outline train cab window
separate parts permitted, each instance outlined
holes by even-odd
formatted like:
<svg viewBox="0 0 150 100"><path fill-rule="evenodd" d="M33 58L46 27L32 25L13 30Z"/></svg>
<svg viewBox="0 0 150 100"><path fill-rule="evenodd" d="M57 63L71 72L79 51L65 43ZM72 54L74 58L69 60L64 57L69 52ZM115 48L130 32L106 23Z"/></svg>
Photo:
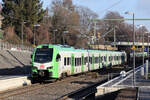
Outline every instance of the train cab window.
<svg viewBox="0 0 150 100"><path fill-rule="evenodd" d="M42 47L44 48L37 48L35 54L34 59L35 57L34 62L42 63L51 62L53 57L53 48L46 48Z"/></svg>
<svg viewBox="0 0 150 100"><path fill-rule="evenodd" d="M64 64L66 67L66 56L64 59Z"/></svg>

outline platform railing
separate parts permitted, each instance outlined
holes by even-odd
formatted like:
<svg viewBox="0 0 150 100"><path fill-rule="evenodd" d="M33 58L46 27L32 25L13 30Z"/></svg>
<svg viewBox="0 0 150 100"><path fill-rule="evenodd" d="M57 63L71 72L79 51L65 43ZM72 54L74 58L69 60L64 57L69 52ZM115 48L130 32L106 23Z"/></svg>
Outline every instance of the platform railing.
<svg viewBox="0 0 150 100"><path fill-rule="evenodd" d="M21 51L31 51L32 52L33 51L33 47L29 46L22 45L18 44L13 44L6 42L2 42L1 40L0 45L0 50L8 50Z"/></svg>

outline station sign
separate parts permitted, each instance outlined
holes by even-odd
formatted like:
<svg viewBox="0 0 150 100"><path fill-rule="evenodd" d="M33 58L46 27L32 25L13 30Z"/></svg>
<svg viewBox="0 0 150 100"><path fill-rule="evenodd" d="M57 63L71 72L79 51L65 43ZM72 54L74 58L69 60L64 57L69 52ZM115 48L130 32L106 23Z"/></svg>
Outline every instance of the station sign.
<svg viewBox="0 0 150 100"><path fill-rule="evenodd" d="M131 49L134 50L136 49L135 45L133 45Z"/></svg>

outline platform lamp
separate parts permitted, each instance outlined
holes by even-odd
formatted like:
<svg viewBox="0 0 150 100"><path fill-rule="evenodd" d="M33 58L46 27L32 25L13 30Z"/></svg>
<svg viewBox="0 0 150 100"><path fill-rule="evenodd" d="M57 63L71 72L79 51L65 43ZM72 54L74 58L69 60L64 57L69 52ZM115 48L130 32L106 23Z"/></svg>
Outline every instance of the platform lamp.
<svg viewBox="0 0 150 100"><path fill-rule="evenodd" d="M135 14L132 12L125 12L125 14L132 15L133 17L133 48L132 46L133 50L133 75L132 86L135 86L135 36L134 23L134 18Z"/></svg>
<svg viewBox="0 0 150 100"><path fill-rule="evenodd" d="M35 39L36 38L35 31L34 27L35 29L35 27L39 27L41 25L39 24L35 24L33 29L33 36L34 34L33 39L33 43L35 47Z"/></svg>
<svg viewBox="0 0 150 100"><path fill-rule="evenodd" d="M147 33L147 45L148 49L147 50L148 61L149 63L149 44L150 32L144 32Z"/></svg>

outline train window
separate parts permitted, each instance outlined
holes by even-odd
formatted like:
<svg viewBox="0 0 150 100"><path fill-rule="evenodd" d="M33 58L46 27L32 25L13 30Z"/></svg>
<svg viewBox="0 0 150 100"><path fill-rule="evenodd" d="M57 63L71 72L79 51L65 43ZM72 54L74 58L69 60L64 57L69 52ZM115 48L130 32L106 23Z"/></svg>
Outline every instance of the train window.
<svg viewBox="0 0 150 100"><path fill-rule="evenodd" d="M84 66L87 62L87 57L85 57L84 60Z"/></svg>
<svg viewBox="0 0 150 100"><path fill-rule="evenodd" d="M89 61L92 65L92 60L90 56L89 59Z"/></svg>
<svg viewBox="0 0 150 100"><path fill-rule="evenodd" d="M60 54L57 54L56 59L57 62L60 61L61 57Z"/></svg>
<svg viewBox="0 0 150 100"><path fill-rule="evenodd" d="M81 58L77 58L79 59L79 67L81 64Z"/></svg>
<svg viewBox="0 0 150 100"><path fill-rule="evenodd" d="M79 62L78 59L79 58L76 58L76 61L77 65L76 63L77 67Z"/></svg>
<svg viewBox="0 0 150 100"><path fill-rule="evenodd" d="M66 67L66 56L64 59L64 64Z"/></svg>
<svg viewBox="0 0 150 100"><path fill-rule="evenodd" d="M96 59L97 60L96 63L100 62L99 61L99 58L97 56Z"/></svg>
<svg viewBox="0 0 150 100"><path fill-rule="evenodd" d="M104 61L106 61L106 56L104 56Z"/></svg>
<svg viewBox="0 0 150 100"><path fill-rule="evenodd" d="M79 58L77 58L77 66L79 66Z"/></svg>
<svg viewBox="0 0 150 100"><path fill-rule="evenodd" d="M91 57L89 57L89 61L91 64Z"/></svg>
<svg viewBox="0 0 150 100"><path fill-rule="evenodd" d="M71 65L71 58L69 58L69 65Z"/></svg>
<svg viewBox="0 0 150 100"><path fill-rule="evenodd" d="M77 63L76 59L77 60L75 57L75 66L77 66L76 61Z"/></svg>
<svg viewBox="0 0 150 100"><path fill-rule="evenodd" d="M98 63L99 61L99 57L95 57L95 63Z"/></svg>
<svg viewBox="0 0 150 100"><path fill-rule="evenodd" d="M68 66L70 61L69 60L69 56L67 59L67 64Z"/></svg>
<svg viewBox="0 0 150 100"><path fill-rule="evenodd" d="M101 58L101 63L103 60L103 55Z"/></svg>
<svg viewBox="0 0 150 100"><path fill-rule="evenodd" d="M78 67L80 64L80 58L76 58L78 59Z"/></svg>
<svg viewBox="0 0 150 100"><path fill-rule="evenodd" d="M80 66L82 64L81 59L80 57Z"/></svg>
<svg viewBox="0 0 150 100"><path fill-rule="evenodd" d="M80 64L80 58L78 58L78 67Z"/></svg>
<svg viewBox="0 0 150 100"><path fill-rule="evenodd" d="M109 57L109 61L111 61L110 55Z"/></svg>

